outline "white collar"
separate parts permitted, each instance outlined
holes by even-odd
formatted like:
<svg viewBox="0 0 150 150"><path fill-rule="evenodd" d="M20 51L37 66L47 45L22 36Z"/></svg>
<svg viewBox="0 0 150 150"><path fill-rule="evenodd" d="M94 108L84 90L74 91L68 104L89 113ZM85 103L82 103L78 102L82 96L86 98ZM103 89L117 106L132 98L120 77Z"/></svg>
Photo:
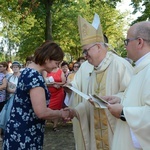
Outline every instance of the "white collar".
<svg viewBox="0 0 150 150"><path fill-rule="evenodd" d="M135 64L136 66L140 64L144 59L150 55L150 52L149 52L143 56L135 62Z"/></svg>

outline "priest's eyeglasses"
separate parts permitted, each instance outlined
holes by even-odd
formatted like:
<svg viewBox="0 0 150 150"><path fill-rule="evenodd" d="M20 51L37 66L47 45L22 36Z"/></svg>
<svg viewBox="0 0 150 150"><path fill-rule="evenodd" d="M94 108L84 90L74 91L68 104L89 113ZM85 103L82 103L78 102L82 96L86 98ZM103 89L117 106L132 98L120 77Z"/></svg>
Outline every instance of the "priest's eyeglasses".
<svg viewBox="0 0 150 150"><path fill-rule="evenodd" d="M96 45L98 44L95 44L93 45L87 49L84 49L82 53L85 57L86 56L88 55L88 51Z"/></svg>
<svg viewBox="0 0 150 150"><path fill-rule="evenodd" d="M125 38L124 43L126 47L130 41L136 40L141 38L142 39L145 41L149 41L149 40L139 37L135 38L132 38L126 39Z"/></svg>
<svg viewBox="0 0 150 150"><path fill-rule="evenodd" d="M132 38L128 39L126 39L125 38L124 43L126 47L130 41L137 40L139 38Z"/></svg>

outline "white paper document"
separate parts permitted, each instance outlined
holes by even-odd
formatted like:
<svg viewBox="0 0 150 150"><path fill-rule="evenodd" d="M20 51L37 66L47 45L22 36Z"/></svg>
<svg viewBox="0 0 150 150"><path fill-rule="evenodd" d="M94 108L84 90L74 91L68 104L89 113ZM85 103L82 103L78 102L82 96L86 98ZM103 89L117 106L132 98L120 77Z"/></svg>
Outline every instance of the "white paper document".
<svg viewBox="0 0 150 150"><path fill-rule="evenodd" d="M89 94L91 99L92 99L92 102L94 102L94 106L97 107L103 108L107 108L106 105L109 104L109 103L100 97L96 95L93 95Z"/></svg>
<svg viewBox="0 0 150 150"><path fill-rule="evenodd" d="M82 97L86 100L87 100L95 106L95 107L100 108L107 108L106 105L109 104L108 102L95 94L94 95L90 94L88 95L71 86L67 85L64 86L67 87L72 90L72 91L76 93Z"/></svg>
<svg viewBox="0 0 150 150"><path fill-rule="evenodd" d="M67 87L72 90L72 91L76 93L82 97L87 100L91 98L86 94L85 94L77 89L71 86L67 85L64 86Z"/></svg>

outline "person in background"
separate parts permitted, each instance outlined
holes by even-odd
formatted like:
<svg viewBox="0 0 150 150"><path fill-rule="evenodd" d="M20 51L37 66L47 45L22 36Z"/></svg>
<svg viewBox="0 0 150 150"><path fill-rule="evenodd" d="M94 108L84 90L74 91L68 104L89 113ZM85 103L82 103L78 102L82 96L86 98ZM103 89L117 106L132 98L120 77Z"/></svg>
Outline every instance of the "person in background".
<svg viewBox="0 0 150 150"><path fill-rule="evenodd" d="M69 71L72 72L73 70L73 62L70 62L69 65Z"/></svg>
<svg viewBox="0 0 150 150"><path fill-rule="evenodd" d="M9 61L6 63L8 64L8 68L7 69L8 73L11 73L12 75L13 72L11 68L12 63L13 62Z"/></svg>
<svg viewBox="0 0 150 150"><path fill-rule="evenodd" d="M53 110L48 107L49 103L50 95L42 75L43 71L51 72L55 68L57 67L59 63L63 60L64 54L62 50L59 45L52 41L46 41L35 50L34 57L34 61L26 68L22 72L19 78L17 88L14 96L14 100L10 115L10 119L7 122L4 137L3 145L2 150L9 149L26 149L24 150L31 149L42 150L43 146L44 135L45 125L45 120L50 120L58 118L64 118L68 117L69 112L62 110Z"/></svg>
<svg viewBox="0 0 150 150"><path fill-rule="evenodd" d="M78 24L80 36L81 43L83 51L83 55L85 56L87 60L81 66L77 72L72 82L71 81L72 86L88 95L88 94L102 96L120 93L124 91L128 85L130 81L133 71L131 64L122 58L110 51L108 51L108 47L105 43L101 27L99 16L95 13L94 19L92 25L79 15L78 20ZM115 127L116 120L107 109L103 109L99 107L98 108L93 105L88 101L82 98L75 93L71 101L72 103L68 109L70 109L70 118L76 117L73 120L73 129L74 133L76 150L98 150L103 149L107 150L111 149L111 143L113 138L113 134Z"/></svg>
<svg viewBox="0 0 150 150"><path fill-rule="evenodd" d="M77 63L78 62L81 64L86 61L85 57L80 57L77 59Z"/></svg>
<svg viewBox="0 0 150 150"><path fill-rule="evenodd" d="M80 63L78 62L74 62L73 65L73 69L68 76L67 80L67 84L70 84L74 77L77 71L78 71L80 67ZM67 107L70 105L70 101L69 94L66 92L65 91L66 94L64 102ZM65 87L65 89L66 89L66 88Z"/></svg>
<svg viewBox="0 0 150 150"><path fill-rule="evenodd" d="M150 77L149 79L150 71L150 21L144 21L135 24L130 27L127 33L127 37L124 41L125 46L127 51L127 56L135 62L134 73L130 83L125 91L122 95L116 95L120 97L112 96L108 96L104 97L108 102L109 100L110 105L108 105L108 109L113 116L117 118L116 128L114 132L114 136L112 144L112 150L149 150L150 148L150 117L149 119L150 113Z"/></svg>
<svg viewBox="0 0 150 150"><path fill-rule="evenodd" d="M5 76L6 75L0 72L0 113L3 108L6 102L6 94L7 80ZM2 140L2 130L0 127L0 143ZM0 68L4 66L0 65Z"/></svg>
<svg viewBox="0 0 150 150"><path fill-rule="evenodd" d="M26 67L28 67L29 64L33 62L33 56L28 56L26 59L26 61L24 67L23 66L20 70L21 73Z"/></svg>
<svg viewBox="0 0 150 150"><path fill-rule="evenodd" d="M5 86L6 83L5 81L5 79L8 80L8 78L12 75L12 73L8 72L8 63L4 61L3 62L0 62L0 73L3 73L5 75L4 83L3 86ZM5 96L5 100L7 100L8 99L8 96L9 94L7 93L7 90L5 88L6 96ZM1 131L0 132L2 137L3 137L4 131L2 129L0 129ZM4 105L6 103L6 101L4 101ZM11 72L12 72L11 67L10 70L11 70ZM3 107L1 109L2 110ZM3 106L3 105L2 106Z"/></svg>
<svg viewBox="0 0 150 150"><path fill-rule="evenodd" d="M25 67L26 66L27 68L29 64L32 63L34 58L32 57L34 56L28 56L26 59Z"/></svg>
<svg viewBox="0 0 150 150"><path fill-rule="evenodd" d="M20 74L20 70L21 66L19 62L18 61L14 61L12 64L11 68L13 72L13 74L9 77L7 81L8 81L7 88L7 92L9 95L8 99L10 99L13 94L14 96L14 94L16 90L17 85Z"/></svg>
<svg viewBox="0 0 150 150"><path fill-rule="evenodd" d="M63 108L64 100L65 96L65 92L63 87L61 86L66 83L66 78L62 70L58 67L56 68L54 68L50 73L44 72L43 71L43 75L45 79L46 83L48 87L48 89L51 95L50 100L49 106L48 107L53 110L59 110ZM59 118L57 118L52 120L53 124L53 131L59 131L58 127L57 127L59 120Z"/></svg>
<svg viewBox="0 0 150 150"><path fill-rule="evenodd" d="M61 64L61 68L64 73L64 74L66 78L66 82L67 80L67 78L70 72L69 69L69 64L65 61L64 60Z"/></svg>
<svg viewBox="0 0 150 150"><path fill-rule="evenodd" d="M75 62L73 65L73 71L69 74L67 79L67 83L70 83L73 79L75 74L78 70L80 66L80 63L79 62Z"/></svg>
<svg viewBox="0 0 150 150"><path fill-rule="evenodd" d="M14 71L10 72L12 73L8 72L8 63L6 62L0 62L0 72L4 74L7 80L12 74L13 72ZM10 69L12 70L11 67Z"/></svg>

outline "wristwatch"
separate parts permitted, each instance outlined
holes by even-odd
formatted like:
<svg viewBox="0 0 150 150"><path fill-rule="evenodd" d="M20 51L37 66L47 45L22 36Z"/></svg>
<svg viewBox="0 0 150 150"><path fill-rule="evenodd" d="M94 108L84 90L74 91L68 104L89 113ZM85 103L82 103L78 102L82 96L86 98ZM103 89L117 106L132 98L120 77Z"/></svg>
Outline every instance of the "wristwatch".
<svg viewBox="0 0 150 150"><path fill-rule="evenodd" d="M123 110L122 111L120 115L120 119L123 121L126 121L126 118L125 118Z"/></svg>

